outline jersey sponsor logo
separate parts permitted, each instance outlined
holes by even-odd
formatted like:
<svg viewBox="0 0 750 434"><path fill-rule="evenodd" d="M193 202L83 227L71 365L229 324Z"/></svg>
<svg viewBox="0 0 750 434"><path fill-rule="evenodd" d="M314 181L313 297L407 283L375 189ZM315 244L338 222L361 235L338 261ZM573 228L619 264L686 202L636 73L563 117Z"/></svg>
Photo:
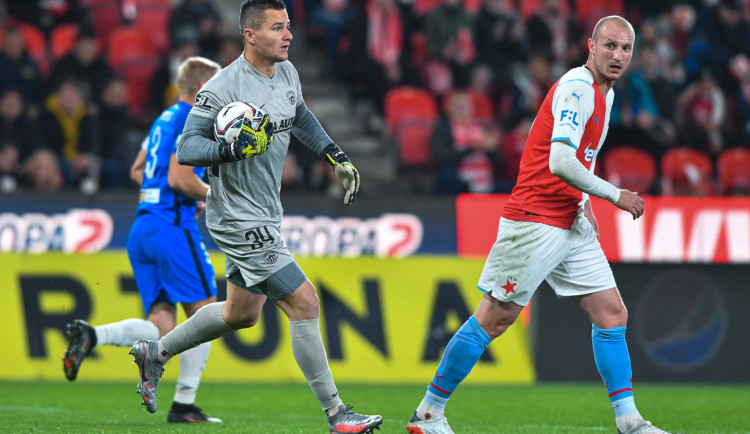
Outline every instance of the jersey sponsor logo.
<svg viewBox="0 0 750 434"><path fill-rule="evenodd" d="M292 105L295 105L296 99L296 95L294 91L290 90L286 93L286 98L288 102Z"/></svg>
<svg viewBox="0 0 750 434"><path fill-rule="evenodd" d="M139 202L151 203L154 204L159 203L160 199L160 189L156 188L148 188L146 189L141 189Z"/></svg>
<svg viewBox="0 0 750 434"><path fill-rule="evenodd" d="M592 143L590 142L585 149L585 161L590 162L594 160L598 152L598 149L591 149L591 147Z"/></svg>
<svg viewBox="0 0 750 434"><path fill-rule="evenodd" d="M578 113L574 111L565 109L561 111L561 115L559 120L563 125L568 124L577 127L579 124L577 118Z"/></svg>
<svg viewBox="0 0 750 434"><path fill-rule="evenodd" d="M277 133L289 130L292 128L295 118L296 120L296 115L295 117L288 118L278 122L272 122L273 128L274 133Z"/></svg>

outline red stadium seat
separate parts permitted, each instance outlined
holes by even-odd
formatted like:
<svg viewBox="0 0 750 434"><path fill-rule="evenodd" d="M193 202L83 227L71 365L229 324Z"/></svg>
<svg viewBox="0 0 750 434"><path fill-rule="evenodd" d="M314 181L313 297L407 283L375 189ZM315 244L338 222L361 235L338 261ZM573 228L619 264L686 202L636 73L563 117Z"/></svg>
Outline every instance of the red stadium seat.
<svg viewBox="0 0 750 434"><path fill-rule="evenodd" d="M391 89L386 93L384 101L385 120L387 129L398 145L400 162L402 166L428 166L431 161L430 138L438 115L437 102L431 93L419 88L403 86Z"/></svg>
<svg viewBox="0 0 750 434"><path fill-rule="evenodd" d="M100 48L108 48L109 36L112 31L121 25L123 17L122 15L121 2L118 0L82 0L82 4L87 7L90 12L95 33L96 33Z"/></svg>
<svg viewBox="0 0 750 434"><path fill-rule="evenodd" d="M607 180L618 187L643 194L647 193L650 189L657 177L657 170L655 158L649 153L643 150L630 146L618 146L608 151L604 157L604 172Z"/></svg>
<svg viewBox="0 0 750 434"><path fill-rule="evenodd" d="M713 194L712 180L713 174L713 165L709 156L704 152L689 148L680 147L670 149L664 153L660 162L662 178L662 194L680 196L704 196Z"/></svg>
<svg viewBox="0 0 750 434"><path fill-rule="evenodd" d="M722 194L727 195L746 195L750 194L750 149L744 148L730 148L720 153L717 162L717 173L719 188Z"/></svg>
<svg viewBox="0 0 750 434"><path fill-rule="evenodd" d="M70 53L74 48L77 35L79 30L77 24L61 24L55 27L50 36L50 55L52 62Z"/></svg>
<svg viewBox="0 0 750 434"><path fill-rule="evenodd" d="M109 40L108 63L111 68L122 76L128 85L128 96L129 104L134 113L139 114L145 107L149 99L150 84L153 75L160 63L160 53L158 48L145 32L141 32L136 26L122 26L111 31Z"/></svg>
<svg viewBox="0 0 750 434"><path fill-rule="evenodd" d="M149 34L149 38L158 49L163 53L168 53L170 45L168 28L168 24L172 11L170 8L152 7L143 6L138 9L137 15L135 23L140 32Z"/></svg>
<svg viewBox="0 0 750 434"><path fill-rule="evenodd" d="M141 32L139 28L132 26L122 26L116 28L111 31L107 45L108 49L108 63L112 69L117 70L124 62L136 62L144 60L158 60L160 55L158 48L153 41L151 41L147 33Z"/></svg>

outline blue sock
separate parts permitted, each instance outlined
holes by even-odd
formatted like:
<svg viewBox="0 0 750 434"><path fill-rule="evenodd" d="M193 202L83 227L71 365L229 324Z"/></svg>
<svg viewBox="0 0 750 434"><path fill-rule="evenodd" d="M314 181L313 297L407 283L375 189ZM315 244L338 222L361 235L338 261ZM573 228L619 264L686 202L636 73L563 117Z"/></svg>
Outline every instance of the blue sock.
<svg viewBox="0 0 750 434"><path fill-rule="evenodd" d="M631 364L625 337L626 326L602 329L592 325L592 341L595 360L598 370L605 384L611 402L633 396L632 387L632 375Z"/></svg>
<svg viewBox="0 0 750 434"><path fill-rule="evenodd" d="M434 406L442 409L460 382L468 375L491 341L491 339L472 315L456 333L448 343L434 378L428 387L425 401Z"/></svg>

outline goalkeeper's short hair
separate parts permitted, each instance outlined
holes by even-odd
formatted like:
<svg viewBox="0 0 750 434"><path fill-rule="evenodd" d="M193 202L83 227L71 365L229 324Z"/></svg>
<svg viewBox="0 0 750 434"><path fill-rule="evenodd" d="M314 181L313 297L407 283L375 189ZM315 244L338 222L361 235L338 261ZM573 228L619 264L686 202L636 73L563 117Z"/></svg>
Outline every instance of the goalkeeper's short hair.
<svg viewBox="0 0 750 434"><path fill-rule="evenodd" d="M198 92L201 82L205 82L218 72L221 68L219 64L207 58L198 56L193 56L188 58L180 65L178 73L177 82L178 89L181 94L194 94Z"/></svg>

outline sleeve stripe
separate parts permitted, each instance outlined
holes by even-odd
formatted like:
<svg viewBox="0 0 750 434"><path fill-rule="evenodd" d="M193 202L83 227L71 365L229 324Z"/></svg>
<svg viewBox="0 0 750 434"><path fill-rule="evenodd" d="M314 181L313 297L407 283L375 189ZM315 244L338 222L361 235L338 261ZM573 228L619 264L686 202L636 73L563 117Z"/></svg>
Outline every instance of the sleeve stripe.
<svg viewBox="0 0 750 434"><path fill-rule="evenodd" d="M555 137L557 138L552 138L551 142L562 142L566 143L572 147L577 150L579 148L578 147L574 145L568 137Z"/></svg>

